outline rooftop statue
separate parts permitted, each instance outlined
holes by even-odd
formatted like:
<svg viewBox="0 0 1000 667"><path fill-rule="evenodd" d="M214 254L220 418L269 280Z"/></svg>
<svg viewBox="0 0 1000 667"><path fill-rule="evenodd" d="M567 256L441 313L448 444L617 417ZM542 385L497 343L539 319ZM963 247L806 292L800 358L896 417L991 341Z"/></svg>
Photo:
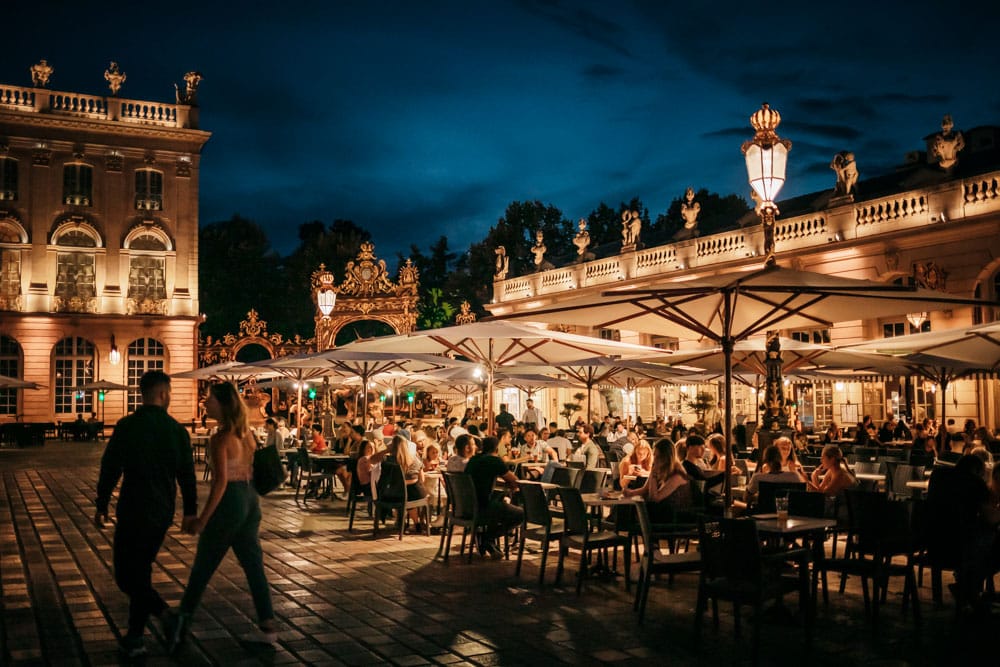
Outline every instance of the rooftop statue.
<svg viewBox="0 0 1000 667"><path fill-rule="evenodd" d="M535 235L536 239L535 245L531 249L532 254L534 255L534 263L537 271L541 271L553 268L552 264L544 259L544 256L547 251L542 230L537 230Z"/></svg>
<svg viewBox="0 0 1000 667"><path fill-rule="evenodd" d="M944 115L942 122L942 130L934 136L932 153L938 164L942 169L948 170L954 167L958 161L958 153L965 148L964 137L960 131L953 131L954 124L951 115Z"/></svg>
<svg viewBox="0 0 1000 667"><path fill-rule="evenodd" d="M587 219L581 218L578 222L578 232L574 237L573 242L577 250L577 262L589 261L595 258L594 253L588 252L588 248L591 241L589 233L587 229Z"/></svg>
<svg viewBox="0 0 1000 667"><path fill-rule="evenodd" d="M628 248L632 250L639 241L641 226L641 218L638 211L625 210L622 214L622 223L623 249Z"/></svg>
<svg viewBox="0 0 1000 667"><path fill-rule="evenodd" d="M694 201L695 193L692 187L688 187L685 196L686 201L681 204L681 215L684 220L684 228L688 230L694 229L697 225L698 221L697 219L701 209L700 203Z"/></svg>
<svg viewBox="0 0 1000 667"><path fill-rule="evenodd" d="M505 280L509 269L509 260L504 246L499 246L495 249L496 259L496 269L494 279L497 280Z"/></svg>
<svg viewBox="0 0 1000 667"><path fill-rule="evenodd" d="M117 96L122 84L125 82L127 77L125 73L119 71L119 67L117 62L111 60L109 68L105 71L104 76L105 80L109 83L109 88L113 96Z"/></svg>
<svg viewBox="0 0 1000 667"><path fill-rule="evenodd" d="M48 85L50 77L55 70L49 65L45 59L41 59L37 64L33 65L30 69L32 81L34 87L42 88Z"/></svg>
<svg viewBox="0 0 1000 667"><path fill-rule="evenodd" d="M174 84L175 90L176 100L178 104L197 105L197 90L199 85L203 78L199 72L191 71L184 74L184 79L186 83L186 87L183 95L176 83Z"/></svg>
<svg viewBox="0 0 1000 667"><path fill-rule="evenodd" d="M838 197L843 196L853 195L858 177L858 173L854 153L847 151L841 151L835 155L829 167L835 171L837 180L835 187L834 196Z"/></svg>

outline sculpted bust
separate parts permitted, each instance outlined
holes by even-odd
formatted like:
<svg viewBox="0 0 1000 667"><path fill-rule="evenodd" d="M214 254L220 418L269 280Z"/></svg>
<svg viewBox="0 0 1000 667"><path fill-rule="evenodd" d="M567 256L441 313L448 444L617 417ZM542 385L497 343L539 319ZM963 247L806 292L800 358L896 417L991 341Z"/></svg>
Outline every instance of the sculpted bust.
<svg viewBox="0 0 1000 667"><path fill-rule="evenodd" d="M935 136L932 148L932 152L940 167L944 169L951 169L958 161L958 153L965 147L964 138L960 131L953 131L954 124L951 115L945 115L942 121L942 130Z"/></svg>

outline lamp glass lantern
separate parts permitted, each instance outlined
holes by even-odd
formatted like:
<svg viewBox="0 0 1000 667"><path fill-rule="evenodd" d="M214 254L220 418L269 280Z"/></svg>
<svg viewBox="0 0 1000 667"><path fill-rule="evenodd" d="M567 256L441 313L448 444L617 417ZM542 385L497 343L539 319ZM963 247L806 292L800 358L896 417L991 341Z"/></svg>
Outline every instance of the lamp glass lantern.
<svg viewBox="0 0 1000 667"><path fill-rule="evenodd" d="M108 359L109 359L109 363L113 366L117 366L121 361L121 354L116 344L115 336L113 334L111 337L111 346Z"/></svg>
<svg viewBox="0 0 1000 667"><path fill-rule="evenodd" d="M317 304L320 311L324 317L328 317L335 306L336 300L336 292L331 289L325 289L317 292Z"/></svg>
<svg viewBox="0 0 1000 667"><path fill-rule="evenodd" d="M749 181L750 185L765 206L773 203L784 184L787 164L788 149L784 143L777 142L769 146L752 143L747 147L745 158Z"/></svg>

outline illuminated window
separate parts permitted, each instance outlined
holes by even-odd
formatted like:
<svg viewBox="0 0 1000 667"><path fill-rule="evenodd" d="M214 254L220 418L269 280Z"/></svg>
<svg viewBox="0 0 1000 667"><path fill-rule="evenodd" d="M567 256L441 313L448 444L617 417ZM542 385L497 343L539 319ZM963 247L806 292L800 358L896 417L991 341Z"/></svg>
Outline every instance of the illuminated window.
<svg viewBox="0 0 1000 667"><path fill-rule="evenodd" d="M620 341L620 331L616 329L608 329L604 328L599 330L599 335L602 340L615 341Z"/></svg>
<svg viewBox="0 0 1000 667"><path fill-rule="evenodd" d="M883 323L883 337L886 338L902 336L906 334L906 322L902 321L898 321L896 322L889 322Z"/></svg>
<svg viewBox="0 0 1000 667"><path fill-rule="evenodd" d="M140 169L135 172L135 209L157 211L162 210L163 200L163 173L150 169Z"/></svg>
<svg viewBox="0 0 1000 667"><path fill-rule="evenodd" d="M141 378L144 373L151 370L165 370L165 350L163 344L155 339L148 338L134 340L127 348L127 385L137 388L128 392L127 403L127 412L134 412L142 403L141 394L138 389Z"/></svg>
<svg viewBox="0 0 1000 667"><path fill-rule="evenodd" d="M139 301L152 300L162 300L166 298L165 277L165 260L161 257L141 255L131 257L130 262L128 298Z"/></svg>
<svg viewBox="0 0 1000 667"><path fill-rule="evenodd" d="M88 253L75 252L73 253L59 253L57 260L57 270L55 292L55 296L65 299L79 298L84 299L95 298L96 291L95 256Z"/></svg>
<svg viewBox="0 0 1000 667"><path fill-rule="evenodd" d="M21 348L17 341L10 337L0 335L0 375L15 378L21 378ZM17 415L17 407L18 389L8 388L0 390L0 415Z"/></svg>
<svg viewBox="0 0 1000 667"><path fill-rule="evenodd" d="M92 205L93 177L93 168L87 165L74 163L64 166L64 182L63 203L72 205L87 206Z"/></svg>
<svg viewBox="0 0 1000 667"><path fill-rule="evenodd" d="M17 200L18 196L18 161L11 158L0 158L0 201L10 201Z"/></svg>
<svg viewBox="0 0 1000 667"><path fill-rule="evenodd" d="M74 392L69 389L94 381L95 347L90 341L79 337L61 339L56 345L54 351L54 404L55 412L59 414L70 414L89 413L94 410L94 392Z"/></svg>
<svg viewBox="0 0 1000 667"><path fill-rule="evenodd" d="M652 346L656 348L671 351L679 351L679 341L676 337L664 336L653 336L651 340Z"/></svg>

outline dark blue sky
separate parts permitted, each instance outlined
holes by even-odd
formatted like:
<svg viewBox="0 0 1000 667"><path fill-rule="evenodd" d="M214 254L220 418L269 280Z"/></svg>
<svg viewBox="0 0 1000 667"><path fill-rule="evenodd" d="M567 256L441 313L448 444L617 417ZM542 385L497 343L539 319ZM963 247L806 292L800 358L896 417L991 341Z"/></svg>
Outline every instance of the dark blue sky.
<svg viewBox="0 0 1000 667"><path fill-rule="evenodd" d="M201 70L201 125L214 134L203 155L201 178L202 224L241 214L262 223L280 252L294 248L299 223L348 217L372 232L380 255L387 258L415 243L423 249L443 233L458 251L482 237L511 201L537 199L558 206L572 220L586 215L598 205L641 197L654 218L689 186L747 195L740 143L753 134L746 119L765 99L784 116L779 133L793 141L788 184L781 198L832 187L831 157L839 150L854 150L862 178L885 172L939 128L942 114L951 112L959 129L1000 123L1000 50L993 44L999 15L981 2L712 3L523 1L511 0L237 3L67 3L15 1L6 14L0 82L29 85L28 67L44 56L55 68L51 88L99 94L107 90L102 73L113 58L129 76L121 96L169 101L185 70ZM110 15L89 7L117 7Z"/></svg>

